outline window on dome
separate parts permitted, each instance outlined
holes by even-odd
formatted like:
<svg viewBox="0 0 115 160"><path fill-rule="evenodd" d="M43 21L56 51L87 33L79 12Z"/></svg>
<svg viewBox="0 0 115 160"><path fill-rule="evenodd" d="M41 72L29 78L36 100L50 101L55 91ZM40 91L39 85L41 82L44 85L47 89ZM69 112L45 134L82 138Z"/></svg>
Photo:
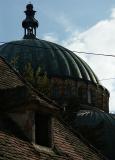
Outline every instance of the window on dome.
<svg viewBox="0 0 115 160"><path fill-rule="evenodd" d="M64 94L67 98L68 97L71 95L71 88L72 87L68 86L64 88L66 89L65 90Z"/></svg>
<svg viewBox="0 0 115 160"><path fill-rule="evenodd" d="M90 88L88 91L88 103L91 104L91 100L92 102L91 97L92 93L90 92L92 92Z"/></svg>
<svg viewBox="0 0 115 160"><path fill-rule="evenodd" d="M82 87L79 87L78 90L78 94L79 98L82 103L87 103L87 89Z"/></svg>
<svg viewBox="0 0 115 160"><path fill-rule="evenodd" d="M51 147L51 119L50 115L43 114L39 113L36 113L35 116L35 143L42 146Z"/></svg>
<svg viewBox="0 0 115 160"><path fill-rule="evenodd" d="M59 97L59 89L56 85L52 90L52 96L56 98Z"/></svg>

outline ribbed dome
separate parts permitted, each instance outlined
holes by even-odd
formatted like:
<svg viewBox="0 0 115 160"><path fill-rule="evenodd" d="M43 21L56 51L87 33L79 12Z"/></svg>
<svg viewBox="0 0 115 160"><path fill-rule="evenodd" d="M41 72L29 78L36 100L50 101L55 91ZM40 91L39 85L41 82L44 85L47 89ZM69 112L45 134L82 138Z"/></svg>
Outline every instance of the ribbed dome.
<svg viewBox="0 0 115 160"><path fill-rule="evenodd" d="M36 39L23 39L25 40L15 41L14 41L1 45L0 50L0 55L6 58L9 62L16 57L18 59L18 63L16 64L16 68L23 71L23 66L29 62L31 63L33 68L35 69L38 67L42 67L45 73L46 72L48 76L58 76L64 78L80 79L91 82L99 84L98 78L96 76L89 66L79 57L69 50L57 44L42 40Z"/></svg>
<svg viewBox="0 0 115 160"><path fill-rule="evenodd" d="M76 129L89 141L98 149L111 160L115 159L115 154L114 150L115 146L115 120L111 115L104 112L96 108L90 107L85 107L87 108L82 108L74 115L74 119L72 123L74 129Z"/></svg>

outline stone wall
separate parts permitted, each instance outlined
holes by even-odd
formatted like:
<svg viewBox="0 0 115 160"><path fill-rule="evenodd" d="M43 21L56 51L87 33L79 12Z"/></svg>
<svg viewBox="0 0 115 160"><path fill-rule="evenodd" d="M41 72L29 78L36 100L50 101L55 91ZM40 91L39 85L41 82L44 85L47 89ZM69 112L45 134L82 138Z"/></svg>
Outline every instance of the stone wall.
<svg viewBox="0 0 115 160"><path fill-rule="evenodd" d="M35 133L34 135L35 130L34 117L34 112L30 111L26 111L22 113L10 113L9 115L14 122L16 122L17 126L18 125L25 135L26 136L31 140L29 141L33 141L35 138L34 139Z"/></svg>
<svg viewBox="0 0 115 160"><path fill-rule="evenodd" d="M70 103L70 102L72 98L72 102L75 102L76 99L80 104L84 104L96 107L100 109L106 111L104 112L109 112L109 93L107 89L102 86L97 84L93 84L89 82L78 80L62 80L58 78L52 78L50 85L49 90L49 97L52 99L56 100L59 104L63 105L64 104L68 105L68 103L71 107L72 103Z"/></svg>

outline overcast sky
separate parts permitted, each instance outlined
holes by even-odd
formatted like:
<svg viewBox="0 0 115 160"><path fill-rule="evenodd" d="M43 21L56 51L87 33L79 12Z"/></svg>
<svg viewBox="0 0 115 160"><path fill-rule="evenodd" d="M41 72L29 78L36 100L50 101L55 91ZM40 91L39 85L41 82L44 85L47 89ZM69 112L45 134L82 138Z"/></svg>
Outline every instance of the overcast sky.
<svg viewBox="0 0 115 160"><path fill-rule="evenodd" d="M100 54L111 54L115 55L115 0L56 0L31 0L31 3L33 3L34 7L37 12L36 17L39 21L40 25L37 31L38 38L44 39L55 42L64 46L68 48L73 51L74 50L81 51L92 52ZM0 5L0 41L5 41L5 42L13 40L21 39L23 36L23 30L21 26L21 22L25 17L24 12L26 5L29 1L27 0L0 0L1 4ZM77 54L80 56L88 63L97 75L99 79L115 78L115 62L115 58L98 56L89 56L82 54ZM110 98L110 112L115 111L115 79L100 81L110 92L111 97Z"/></svg>

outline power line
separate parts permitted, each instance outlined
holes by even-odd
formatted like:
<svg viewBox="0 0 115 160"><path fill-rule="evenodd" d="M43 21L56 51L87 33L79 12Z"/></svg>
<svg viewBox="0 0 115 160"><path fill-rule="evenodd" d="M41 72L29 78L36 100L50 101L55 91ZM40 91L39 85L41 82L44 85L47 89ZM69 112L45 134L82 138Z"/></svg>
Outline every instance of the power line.
<svg viewBox="0 0 115 160"><path fill-rule="evenodd" d="M30 45L24 44L20 44L13 42L0 42L2 44L11 44L15 45L24 46L36 48L51 49L48 47L43 47ZM109 54L98 54L91 52L93 53L89 52L85 52L77 51L71 51L79 54L83 53L82 54L94 55L97 56L105 56L114 57L115 59L115 55ZM112 80L115 79L115 78L107 78L99 80L100 81ZM58 50L58 48L54 48L52 49Z"/></svg>
<svg viewBox="0 0 115 160"><path fill-rule="evenodd" d="M107 78L99 80L100 81L112 80L114 80L115 78Z"/></svg>
<svg viewBox="0 0 115 160"><path fill-rule="evenodd" d="M71 51L77 53L81 54L79 53L92 55L99 56L104 56L115 57L115 55L109 54L99 54L91 52L85 52L75 51Z"/></svg>
<svg viewBox="0 0 115 160"><path fill-rule="evenodd" d="M92 52L79 51L75 50L77 51L72 51L72 52L80 54L84 54L98 56L102 56L111 57L115 58L115 55L113 54L99 54ZM29 47L38 48L51 49L50 47L43 47L31 45L23 44L21 44L13 42L5 42L1 41L0 43L3 44L10 44L14 45L25 46ZM58 48L53 48L54 50L58 50ZM71 50L70 49L70 51L71 51Z"/></svg>

